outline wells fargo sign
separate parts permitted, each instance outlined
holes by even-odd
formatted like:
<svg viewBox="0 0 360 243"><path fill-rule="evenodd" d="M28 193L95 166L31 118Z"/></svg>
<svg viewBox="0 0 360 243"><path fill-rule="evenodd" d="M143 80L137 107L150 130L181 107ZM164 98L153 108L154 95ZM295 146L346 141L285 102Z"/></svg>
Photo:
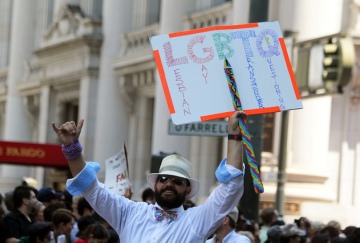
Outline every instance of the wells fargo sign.
<svg viewBox="0 0 360 243"><path fill-rule="evenodd" d="M68 167L67 161L61 151L61 146L57 144L50 144L28 143L18 142L0 141L0 164L11 164L26 165L37 166L60 167Z"/></svg>

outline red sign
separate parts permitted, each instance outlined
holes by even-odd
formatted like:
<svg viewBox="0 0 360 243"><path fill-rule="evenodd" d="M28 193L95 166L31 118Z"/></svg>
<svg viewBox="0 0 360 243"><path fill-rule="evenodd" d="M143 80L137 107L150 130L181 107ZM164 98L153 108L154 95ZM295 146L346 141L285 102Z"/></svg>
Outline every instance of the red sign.
<svg viewBox="0 0 360 243"><path fill-rule="evenodd" d="M57 167L67 167L68 165L67 161L63 154L61 149L61 145L57 144L47 144L31 143L0 141L0 164L5 164L28 165L34 166Z"/></svg>

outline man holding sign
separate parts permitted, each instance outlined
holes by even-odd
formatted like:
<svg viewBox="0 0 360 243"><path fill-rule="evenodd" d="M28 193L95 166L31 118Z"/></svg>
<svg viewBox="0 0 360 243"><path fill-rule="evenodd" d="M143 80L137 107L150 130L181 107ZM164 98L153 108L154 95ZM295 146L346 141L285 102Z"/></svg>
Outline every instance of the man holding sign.
<svg viewBox="0 0 360 243"><path fill-rule="evenodd" d="M117 196L106 189L103 184L98 181L96 175L100 168L97 162L85 162L82 154L82 148L78 140L80 135L84 120L80 120L77 124L73 121L57 126L53 123L53 128L63 145L63 152L68 161L73 178L67 181L67 190L74 195L82 194L95 210L117 231L122 243L137 242L180 242L184 243L191 242L204 242L216 229L225 217L237 204L243 195L244 186L243 173L244 169L242 160L243 148L239 125L239 118L245 119L246 114L237 110L228 120L228 145L227 158L221 162L215 174L220 183L213 191L204 204L184 210L183 206L184 200L196 194L198 189L198 181L191 177L192 171L192 164L180 155L169 155L163 159L158 173L148 175L149 184L155 192L156 204L148 204L144 202L134 202L122 196Z"/></svg>

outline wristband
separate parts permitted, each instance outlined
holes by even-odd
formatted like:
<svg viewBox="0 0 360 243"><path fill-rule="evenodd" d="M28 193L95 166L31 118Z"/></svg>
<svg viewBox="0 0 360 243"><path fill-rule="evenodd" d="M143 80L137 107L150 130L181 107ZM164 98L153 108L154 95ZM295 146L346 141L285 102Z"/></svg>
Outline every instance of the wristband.
<svg viewBox="0 0 360 243"><path fill-rule="evenodd" d="M62 151L67 160L74 160L80 157L82 153L82 147L78 140L68 145L62 145Z"/></svg>
<svg viewBox="0 0 360 243"><path fill-rule="evenodd" d="M228 134L228 140L242 141L242 135L240 134Z"/></svg>

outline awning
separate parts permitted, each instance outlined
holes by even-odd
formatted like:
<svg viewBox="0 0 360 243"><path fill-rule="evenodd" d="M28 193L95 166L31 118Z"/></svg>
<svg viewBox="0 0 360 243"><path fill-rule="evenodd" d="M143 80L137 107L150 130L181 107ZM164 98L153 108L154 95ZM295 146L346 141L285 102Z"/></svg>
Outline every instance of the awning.
<svg viewBox="0 0 360 243"><path fill-rule="evenodd" d="M57 167L68 167L67 161L63 154L61 149L61 145L57 144L50 144L30 143L18 142L0 141L0 164L25 165L34 166Z"/></svg>

